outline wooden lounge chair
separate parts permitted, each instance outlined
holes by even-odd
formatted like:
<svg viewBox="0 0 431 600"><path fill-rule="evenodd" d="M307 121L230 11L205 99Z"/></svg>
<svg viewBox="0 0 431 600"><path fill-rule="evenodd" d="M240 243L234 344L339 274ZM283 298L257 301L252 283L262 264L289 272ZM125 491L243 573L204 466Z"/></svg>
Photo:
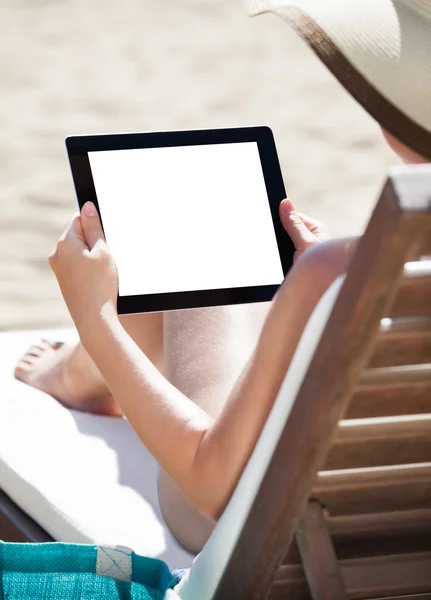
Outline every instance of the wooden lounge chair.
<svg viewBox="0 0 431 600"><path fill-rule="evenodd" d="M431 166L400 168L392 172L346 275L336 280L325 294L310 319L264 429L234 493L215 530L176 591L183 600L276 600L396 598L431 598L431 261L418 259L431 255ZM0 538L8 513L15 521L14 530L31 539L39 539L31 524L22 525L21 516L7 500L0 526Z"/></svg>

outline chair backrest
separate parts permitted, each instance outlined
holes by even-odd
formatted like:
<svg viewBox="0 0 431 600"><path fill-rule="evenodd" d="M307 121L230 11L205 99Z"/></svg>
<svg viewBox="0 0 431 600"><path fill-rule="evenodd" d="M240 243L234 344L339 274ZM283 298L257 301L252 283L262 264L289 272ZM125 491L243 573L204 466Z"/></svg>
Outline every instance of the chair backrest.
<svg viewBox="0 0 431 600"><path fill-rule="evenodd" d="M415 389L407 412L430 405L431 376L428 367L401 369L400 365L431 363L431 295L430 272L425 263L404 268L405 263L424 255L431 255L431 166L394 169L390 176L344 280L340 277L324 295L311 317L261 436L228 506L213 534L178 590L183 600L264 599L272 586L271 597L310 598L308 588L303 586L303 570L295 562L296 547L289 551L296 531L299 551L303 559L310 589L317 593L314 598L344 598L348 587L364 570L351 568L350 575L341 577L321 505L325 503L333 517L332 530L345 540L339 531L352 531L343 520L357 514L368 514L364 521L353 520L357 531L370 526L370 519L384 525L375 515L407 507L416 525L428 517L422 512L431 505L431 465L421 460L430 442L421 427L429 428L429 418L393 417L396 405L405 407L399 385L405 390ZM410 452L399 442L406 427L415 447ZM400 460L403 465L407 459L417 465L397 468L389 465ZM374 415L376 422L363 424L357 420ZM388 398L394 386L396 390L393 410ZM384 563L387 572L394 571L393 564ZM344 415L355 419L338 424ZM287 555L288 564L278 569ZM418 560L426 561L429 557L421 555ZM319 581L321 572L328 577ZM320 501L309 502L312 496Z"/></svg>

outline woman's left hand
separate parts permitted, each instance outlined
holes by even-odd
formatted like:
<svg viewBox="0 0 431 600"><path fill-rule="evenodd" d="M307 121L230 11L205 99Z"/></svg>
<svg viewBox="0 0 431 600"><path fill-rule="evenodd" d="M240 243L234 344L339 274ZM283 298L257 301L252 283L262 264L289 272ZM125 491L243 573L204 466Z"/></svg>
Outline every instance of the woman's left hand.
<svg viewBox="0 0 431 600"><path fill-rule="evenodd" d="M279 210L281 222L295 245L296 251L294 257L294 262L309 248L317 244L330 239L330 233L328 227L322 223L316 220L296 211L291 199L285 199L280 204Z"/></svg>
<svg viewBox="0 0 431 600"><path fill-rule="evenodd" d="M66 228L57 245L56 250L49 256L49 263L55 274L65 301L76 326L80 333L87 331L100 318L116 318L117 312L116 306L118 290L118 275L115 263L107 246L99 217L94 204L87 201L80 214L75 215Z"/></svg>

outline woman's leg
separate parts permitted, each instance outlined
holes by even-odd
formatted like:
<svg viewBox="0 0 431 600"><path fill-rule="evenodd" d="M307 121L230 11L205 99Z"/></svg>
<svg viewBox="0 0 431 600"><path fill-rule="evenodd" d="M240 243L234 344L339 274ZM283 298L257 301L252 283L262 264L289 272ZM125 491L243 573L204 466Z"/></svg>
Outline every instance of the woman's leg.
<svg viewBox="0 0 431 600"><path fill-rule="evenodd" d="M71 408L100 414L113 415L120 415L121 413L109 390L105 381L81 343L75 346L61 345L54 341L41 340L40 342L30 347L20 360L15 369L16 378L53 396L63 404ZM120 318L124 327L152 362L163 372L163 317L161 313L153 313L142 315L127 315Z"/></svg>
<svg viewBox="0 0 431 600"><path fill-rule="evenodd" d="M165 313L164 320L165 375L173 385L212 416L216 416L222 408L234 384L254 350L269 308L269 303L211 308ZM159 497L161 509L165 519L172 532L185 547L196 553L200 550L214 527L214 522L197 511L177 486L164 472L160 472L159 481Z"/></svg>

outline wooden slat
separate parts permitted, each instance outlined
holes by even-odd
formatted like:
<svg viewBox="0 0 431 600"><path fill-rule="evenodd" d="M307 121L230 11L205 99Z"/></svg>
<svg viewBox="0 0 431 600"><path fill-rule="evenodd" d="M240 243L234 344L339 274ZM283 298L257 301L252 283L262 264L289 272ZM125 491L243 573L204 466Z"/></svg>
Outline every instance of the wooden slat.
<svg viewBox="0 0 431 600"><path fill-rule="evenodd" d="M428 593L431 589L431 553L421 553L362 559L357 559L341 562L342 571L348 591L349 600L359 600L365 598L384 598L389 596L418 593Z"/></svg>
<svg viewBox="0 0 431 600"><path fill-rule="evenodd" d="M383 600L431 600L431 592L430 593L420 594L406 595L398 596L400 595L387 597Z"/></svg>
<svg viewBox="0 0 431 600"><path fill-rule="evenodd" d="M428 214L423 216L422 221L422 228L418 232L416 243L411 247L407 257L407 261L415 261L431 260L431 234L430 219Z"/></svg>
<svg viewBox="0 0 431 600"><path fill-rule="evenodd" d="M431 533L431 507L426 509L406 511L405 510L374 514L351 515L338 517L328 517L328 524L331 535L335 541L347 537L354 537L382 535L393 535L417 532L422 532Z"/></svg>
<svg viewBox="0 0 431 600"><path fill-rule="evenodd" d="M11 542L27 542L38 543L55 541L42 528L25 513L0 489L0 540Z"/></svg>
<svg viewBox="0 0 431 600"><path fill-rule="evenodd" d="M413 552L431 552L431 507L427 509L393 511L384 513L349 515L335 517L329 516L327 520L330 534L335 548L336 554L339 559L345 559ZM284 559L283 564L300 564L301 560L295 540Z"/></svg>
<svg viewBox="0 0 431 600"><path fill-rule="evenodd" d="M338 559L346 559L413 552L431 552L431 509L404 511L395 511L387 513L352 515L337 517L330 517L327 521Z"/></svg>
<svg viewBox="0 0 431 600"><path fill-rule="evenodd" d="M431 462L415 465L407 465L320 472L313 490L313 494L321 503L325 505L332 516L351 514L358 514L429 508L431 504Z"/></svg>
<svg viewBox="0 0 431 600"><path fill-rule="evenodd" d="M431 385L431 365L415 365L413 366L399 366L377 369L367 369L362 372L358 386L361 388L387 387L392 388L401 386L408 387L413 385L426 383Z"/></svg>
<svg viewBox="0 0 431 600"><path fill-rule="evenodd" d="M408 263L405 267L404 276L402 280L396 297L388 315L390 317L402 317L431 315L431 261L419 261L415 263Z"/></svg>
<svg viewBox="0 0 431 600"><path fill-rule="evenodd" d="M419 366L403 366L399 367L365 370L351 402L346 418L360 418L431 413L431 365L421 365Z"/></svg>
<svg viewBox="0 0 431 600"><path fill-rule="evenodd" d="M407 595L403 594L402 596L396 595L398 596L395 596L386 597L382 600L431 600L431 591L430 593L420 594Z"/></svg>
<svg viewBox="0 0 431 600"><path fill-rule="evenodd" d="M268 600L313 600L306 580L304 571L301 565L282 565L278 570L273 581L268 597Z"/></svg>
<svg viewBox="0 0 431 600"><path fill-rule="evenodd" d="M366 419L344 420L339 423L337 434L325 463L325 469L330 470L427 462L431 462L431 414Z"/></svg>
<svg viewBox="0 0 431 600"><path fill-rule="evenodd" d="M346 591L326 521L320 504L314 501L309 501L304 516L296 532L296 539L307 581L313 600L347 600Z"/></svg>
<svg viewBox="0 0 431 600"><path fill-rule="evenodd" d="M418 246L418 247L415 258L424 258L431 259L431 233L429 233L424 235Z"/></svg>
<svg viewBox="0 0 431 600"><path fill-rule="evenodd" d="M421 364L427 363L431 363L431 317L412 317L403 319L383 319L372 357L368 365L371 368L377 368L389 366Z"/></svg>
<svg viewBox="0 0 431 600"><path fill-rule="evenodd" d="M268 600L313 600L306 579L304 571L301 565L281 565L276 574L268 596Z"/></svg>
<svg viewBox="0 0 431 600"><path fill-rule="evenodd" d="M347 590L347 597L351 600L363 600L371 598L385 598L408 595L429 594L431 587L431 552L404 554L381 557L373 557L339 561L342 574ZM279 568L268 598L272 600L311 600L311 596L307 590L307 585L303 569L298 565L284 565Z"/></svg>

